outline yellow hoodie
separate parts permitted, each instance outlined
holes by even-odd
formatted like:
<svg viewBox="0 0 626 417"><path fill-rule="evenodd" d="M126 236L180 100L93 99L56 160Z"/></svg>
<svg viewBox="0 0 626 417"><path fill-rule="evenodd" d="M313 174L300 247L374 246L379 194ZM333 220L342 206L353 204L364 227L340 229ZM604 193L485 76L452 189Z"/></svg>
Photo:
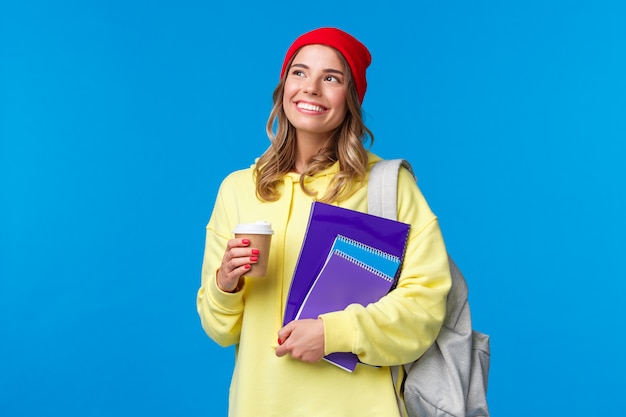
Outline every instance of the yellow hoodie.
<svg viewBox="0 0 626 417"><path fill-rule="evenodd" d="M369 416L399 416L388 366L410 362L420 356L435 340L445 315L445 300L451 281L446 251L438 223L410 173L401 169L398 184L398 220L411 225L404 264L397 288L379 301L368 306L352 305L344 310L322 315L325 334L325 354L342 351L356 353L361 361L374 366L359 364L353 374L322 360L314 364L304 363L290 357L276 357L277 333L281 327L285 303L314 198L307 195L299 188L299 174L287 174L279 188L282 197L274 203L257 200L253 178L253 167L231 173L221 184L207 229L201 286L198 292L197 307L203 328L212 339L222 346L237 345L235 366L230 388L229 413L230 417ZM216 286L216 273L235 225L241 223L253 223L260 220L270 221L274 230L267 276L259 278L247 278L243 290L233 294L223 292ZM306 181L308 186L323 196L332 176L339 170L337 163ZM362 186L339 206L367 212L367 187ZM369 167L381 158L369 153Z"/></svg>

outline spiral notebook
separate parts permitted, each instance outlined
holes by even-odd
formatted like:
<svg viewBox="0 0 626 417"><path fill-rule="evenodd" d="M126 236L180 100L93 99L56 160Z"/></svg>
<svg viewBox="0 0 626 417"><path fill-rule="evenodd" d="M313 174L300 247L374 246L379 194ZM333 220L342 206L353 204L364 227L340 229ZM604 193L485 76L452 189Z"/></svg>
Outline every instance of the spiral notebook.
<svg viewBox="0 0 626 417"><path fill-rule="evenodd" d="M328 261L328 257L338 235L344 236L387 253L402 260L410 226L405 223L353 210L315 201L312 205L306 232L292 280L285 307L283 321L285 325L294 319L311 287L322 268Z"/></svg>
<svg viewBox="0 0 626 417"><path fill-rule="evenodd" d="M401 263L400 258L341 235L337 235L325 263L306 296L296 315L296 319L316 318L321 314L345 309L348 305L356 303L364 306L377 301L390 291ZM337 352L325 356L324 359L350 372L354 371L358 361L357 356L350 352Z"/></svg>

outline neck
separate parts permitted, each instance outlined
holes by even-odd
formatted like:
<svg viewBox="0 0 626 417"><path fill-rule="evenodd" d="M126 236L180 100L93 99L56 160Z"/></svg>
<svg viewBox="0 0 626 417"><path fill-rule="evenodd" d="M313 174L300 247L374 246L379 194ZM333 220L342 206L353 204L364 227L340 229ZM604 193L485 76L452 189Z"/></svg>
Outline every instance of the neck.
<svg viewBox="0 0 626 417"><path fill-rule="evenodd" d="M320 135L298 133L296 140L296 145L295 164L294 168L296 172L301 174L304 170L309 160L329 144L331 138L328 134Z"/></svg>

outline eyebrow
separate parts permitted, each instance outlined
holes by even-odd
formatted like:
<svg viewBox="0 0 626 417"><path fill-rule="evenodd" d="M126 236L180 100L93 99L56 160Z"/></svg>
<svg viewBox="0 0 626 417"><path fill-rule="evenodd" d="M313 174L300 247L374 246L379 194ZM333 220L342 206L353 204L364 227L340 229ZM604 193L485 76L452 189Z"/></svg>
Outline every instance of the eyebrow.
<svg viewBox="0 0 626 417"><path fill-rule="evenodd" d="M328 68L329 69L325 69L322 71L329 73L334 73L342 75L344 75L342 71L336 69ZM292 64L291 68L296 67L307 69L310 69L310 67L304 64L296 63L294 64Z"/></svg>

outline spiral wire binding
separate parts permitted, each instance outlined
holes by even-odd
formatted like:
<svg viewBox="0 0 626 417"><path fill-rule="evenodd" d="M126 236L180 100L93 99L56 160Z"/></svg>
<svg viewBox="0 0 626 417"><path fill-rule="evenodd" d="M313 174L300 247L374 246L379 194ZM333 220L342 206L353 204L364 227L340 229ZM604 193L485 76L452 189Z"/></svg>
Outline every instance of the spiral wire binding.
<svg viewBox="0 0 626 417"><path fill-rule="evenodd" d="M366 270L389 282L393 282L394 278L380 271L349 255L335 248L334 253L348 261L353 263Z"/></svg>
<svg viewBox="0 0 626 417"><path fill-rule="evenodd" d="M375 248L340 234L335 238L343 242L360 248L367 251L372 252L377 255L391 261L397 262L400 260L398 257Z"/></svg>

